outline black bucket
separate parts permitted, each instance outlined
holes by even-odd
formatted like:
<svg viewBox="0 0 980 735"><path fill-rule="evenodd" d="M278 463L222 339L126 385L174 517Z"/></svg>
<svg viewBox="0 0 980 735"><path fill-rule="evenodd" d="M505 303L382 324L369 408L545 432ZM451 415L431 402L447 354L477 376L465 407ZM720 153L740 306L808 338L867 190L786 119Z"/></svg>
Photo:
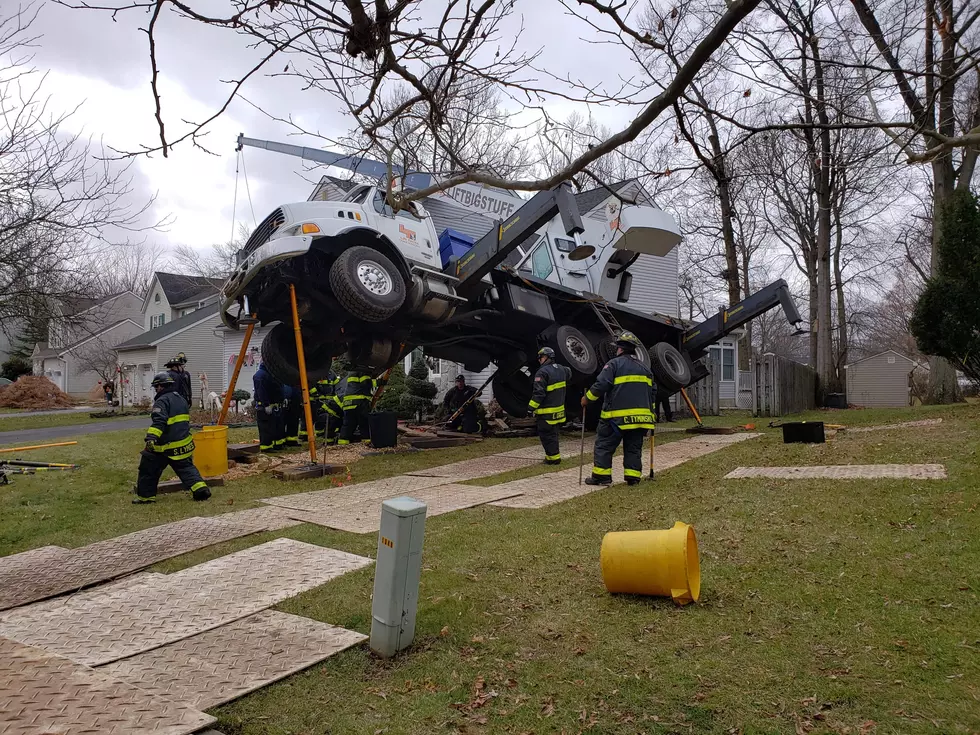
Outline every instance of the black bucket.
<svg viewBox="0 0 980 735"><path fill-rule="evenodd" d="M784 443L825 443L824 422L789 422L782 424Z"/></svg>
<svg viewBox="0 0 980 735"><path fill-rule="evenodd" d="M390 412L376 412L369 415L369 425L371 444L376 448L394 447L397 443L397 413L388 411Z"/></svg>

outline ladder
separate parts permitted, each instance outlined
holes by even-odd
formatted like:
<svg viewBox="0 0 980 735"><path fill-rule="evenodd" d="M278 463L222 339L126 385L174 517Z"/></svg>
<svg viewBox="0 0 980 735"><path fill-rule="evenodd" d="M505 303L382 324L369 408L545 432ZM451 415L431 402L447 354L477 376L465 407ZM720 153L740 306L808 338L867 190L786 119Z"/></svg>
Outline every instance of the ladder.
<svg viewBox="0 0 980 735"><path fill-rule="evenodd" d="M595 300L590 301L594 312L603 326L613 338L618 337L623 330L615 316L609 308L606 301L599 298Z"/></svg>

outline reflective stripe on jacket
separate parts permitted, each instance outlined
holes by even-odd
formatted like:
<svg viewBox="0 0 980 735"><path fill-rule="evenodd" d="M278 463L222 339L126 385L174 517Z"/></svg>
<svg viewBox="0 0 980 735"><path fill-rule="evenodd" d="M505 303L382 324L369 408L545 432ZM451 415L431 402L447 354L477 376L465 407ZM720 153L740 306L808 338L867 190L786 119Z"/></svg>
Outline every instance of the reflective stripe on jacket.
<svg viewBox="0 0 980 735"><path fill-rule="evenodd" d="M565 408L565 398L567 381L571 379L571 369L557 364L552 361L541 366L534 376L532 396L528 406L537 416L545 420L550 424L562 424L566 421Z"/></svg>
<svg viewBox="0 0 980 735"><path fill-rule="evenodd" d="M151 425L147 430L145 440L154 442L153 451L175 458L191 455L194 450L193 438L190 433L190 423L189 408L185 399L172 389L159 395L154 402L151 412Z"/></svg>
<svg viewBox="0 0 980 735"><path fill-rule="evenodd" d="M346 391L343 400L343 410L350 410L364 404L365 402L369 403L377 389L376 381L370 374L353 372L346 377Z"/></svg>
<svg viewBox="0 0 980 735"><path fill-rule="evenodd" d="M597 401L600 397L604 397L600 418L616 424L622 429L653 429L655 425L653 411L654 394L652 372L633 357L625 354L616 357L606 363L593 385L585 394L590 401Z"/></svg>

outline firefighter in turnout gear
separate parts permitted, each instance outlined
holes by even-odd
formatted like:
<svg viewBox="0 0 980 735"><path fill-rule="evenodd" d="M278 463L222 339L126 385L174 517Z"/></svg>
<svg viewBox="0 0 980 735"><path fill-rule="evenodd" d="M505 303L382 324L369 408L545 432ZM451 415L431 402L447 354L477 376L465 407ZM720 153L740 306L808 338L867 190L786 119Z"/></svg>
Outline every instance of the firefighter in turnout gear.
<svg viewBox="0 0 980 735"><path fill-rule="evenodd" d="M174 380L174 390L185 399L190 407L192 404L192 391L191 378L185 367L187 360L184 353L180 353L165 364L168 372Z"/></svg>
<svg viewBox="0 0 980 735"><path fill-rule="evenodd" d="M300 425L303 412L302 389L298 386L290 386L283 384L282 389L284 400L282 411L282 436L284 447L300 447Z"/></svg>
<svg viewBox="0 0 980 735"><path fill-rule="evenodd" d="M340 379L331 369L326 377L320 380L310 388L310 396L312 405L318 408L315 420L316 428L323 431L325 440L328 445L336 444L343 418L342 400L337 396L337 390Z"/></svg>
<svg viewBox="0 0 980 735"><path fill-rule="evenodd" d="M634 486L642 479L642 448L644 435L655 428L653 409L653 377L651 371L635 358L636 347L642 345L632 332L624 331L616 339L617 355L604 366L594 384L582 398L582 407L587 406L589 401L604 399L595 441L592 475L585 482L590 485L607 485L612 483L612 457L621 440L624 447L624 472L627 483Z"/></svg>
<svg viewBox="0 0 980 735"><path fill-rule="evenodd" d="M566 422L565 405L566 383L571 377L571 369L555 363L555 351L549 347L543 347L538 352L538 359L540 366L534 377L532 394L528 410L536 416L538 436L545 452L545 464L556 465L561 463L558 427Z"/></svg>
<svg viewBox="0 0 980 735"><path fill-rule="evenodd" d="M156 396L151 413L151 425L147 430L144 449L141 454L134 504L155 503L159 479L168 465L173 468L185 489L189 491L194 501L204 501L211 497L210 489L193 463L194 442L190 432L189 405L177 391L175 381L168 372L160 372L152 380L150 385L156 389Z"/></svg>
<svg viewBox="0 0 980 735"><path fill-rule="evenodd" d="M474 387L466 385L465 376L460 374L455 377L454 387L448 390L443 401L444 408L450 416L455 413L468 401L470 401L460 413L447 427L450 431L460 431L467 434L482 433L482 426L480 422L475 398L478 394Z"/></svg>
<svg viewBox="0 0 980 735"><path fill-rule="evenodd" d="M275 450L279 431L281 404L283 398L281 385L266 369L261 362L253 377L254 403L259 434L260 451L266 454Z"/></svg>
<svg viewBox="0 0 980 735"><path fill-rule="evenodd" d="M355 441L369 441L369 417L372 399L377 389L377 383L371 374L363 369L355 369L350 371L346 379L346 391L343 398L343 420L338 445L345 445ZM359 439L355 440L355 435L359 435Z"/></svg>

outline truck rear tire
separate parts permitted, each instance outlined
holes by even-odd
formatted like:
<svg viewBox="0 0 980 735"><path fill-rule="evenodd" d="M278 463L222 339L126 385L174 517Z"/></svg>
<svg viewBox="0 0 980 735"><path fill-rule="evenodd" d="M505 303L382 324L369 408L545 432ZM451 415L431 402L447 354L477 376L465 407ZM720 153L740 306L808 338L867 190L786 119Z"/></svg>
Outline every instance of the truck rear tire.
<svg viewBox="0 0 980 735"><path fill-rule="evenodd" d="M403 304L406 296L406 288L403 278L390 259L378 251L364 246L353 246L342 252L330 269L329 282L334 295L344 308L354 317L369 322L381 322L393 316Z"/></svg>
<svg viewBox="0 0 980 735"><path fill-rule="evenodd" d="M493 396L504 411L515 418L522 418L526 416L532 392L532 378L521 370L504 375L497 373L492 380Z"/></svg>
<svg viewBox="0 0 980 735"><path fill-rule="evenodd" d="M617 348L613 340L610 338L603 341L596 347L600 358L604 364L615 357ZM651 366L651 360L650 353L644 345L636 348L635 355L636 359L649 369Z"/></svg>
<svg viewBox="0 0 980 735"><path fill-rule="evenodd" d="M579 329L566 325L560 325L554 337L556 351L560 358L560 362L569 366L573 371L582 375L591 376L595 373L597 366L597 359L596 352L591 342Z"/></svg>
<svg viewBox="0 0 980 735"><path fill-rule="evenodd" d="M674 347L666 342L660 342L654 345L650 355L650 367L655 377L658 387L662 387L672 393L677 391L689 384L691 380L691 370L682 354Z"/></svg>
<svg viewBox="0 0 980 735"><path fill-rule="evenodd" d="M273 376L282 383L291 386L300 385L300 376L294 331L288 324L280 323L274 327L265 338L261 347L261 357L265 366ZM324 344L308 349L304 343L304 354L307 371L307 379L310 385L328 375L333 359L333 354L330 344Z"/></svg>

